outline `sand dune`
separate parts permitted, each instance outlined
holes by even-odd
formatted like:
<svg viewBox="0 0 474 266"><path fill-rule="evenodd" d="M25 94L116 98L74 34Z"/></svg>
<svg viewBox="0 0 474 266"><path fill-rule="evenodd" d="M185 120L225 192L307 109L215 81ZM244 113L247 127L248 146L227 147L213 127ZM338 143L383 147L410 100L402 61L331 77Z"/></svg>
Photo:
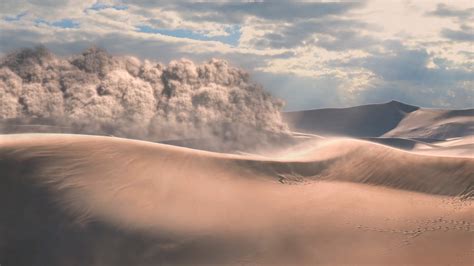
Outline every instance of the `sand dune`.
<svg viewBox="0 0 474 266"><path fill-rule="evenodd" d="M396 127L383 135L386 137L394 136L408 138L421 138L444 139L474 135L474 109L458 110L423 109L419 109L406 116Z"/></svg>
<svg viewBox="0 0 474 266"><path fill-rule="evenodd" d="M421 144L416 144L413 148L414 152L422 154L422 153L435 155L446 156L456 156L469 157L474 158L474 136L468 136L462 137L449 139L441 141L434 142L428 145Z"/></svg>
<svg viewBox="0 0 474 266"><path fill-rule="evenodd" d="M419 109L419 107L409 105L394 101L383 104L375 104L359 106L347 108L332 108L308 110L291 112L284 113L284 118L294 130L310 133L333 136L370 137L379 137L393 129L409 114Z"/></svg>
<svg viewBox="0 0 474 266"><path fill-rule="evenodd" d="M422 140L405 138L379 137L369 137L367 138L361 138L361 139L373 142L379 143L385 145L402 149L407 150L412 150L420 148L436 148L437 146L428 142L426 142Z"/></svg>
<svg viewBox="0 0 474 266"><path fill-rule="evenodd" d="M340 137L353 137L422 154L428 154L444 156L453 156L474 157L474 109L450 110L421 108L394 101L387 103L358 106L349 108L339 108L310 110L284 113L284 117L293 130L299 131L309 134L316 134L327 138ZM463 145L453 143L453 139L463 139Z"/></svg>
<svg viewBox="0 0 474 266"><path fill-rule="evenodd" d="M47 134L21 134L0 136L0 205L0 263L7 265L115 265L186 264L348 264L396 264L469 265L474 255L472 248L474 157L448 157L416 154L365 141L349 139L321 139L268 155L234 155L201 151L155 143L109 137Z"/></svg>
<svg viewBox="0 0 474 266"><path fill-rule="evenodd" d="M347 108L334 108L310 110L284 113L285 120L289 123L294 130L323 135L330 136L371 137L382 137L403 138L444 139L474 135L474 109L456 110L428 109L409 105L395 101L388 102L390 103L366 105Z"/></svg>

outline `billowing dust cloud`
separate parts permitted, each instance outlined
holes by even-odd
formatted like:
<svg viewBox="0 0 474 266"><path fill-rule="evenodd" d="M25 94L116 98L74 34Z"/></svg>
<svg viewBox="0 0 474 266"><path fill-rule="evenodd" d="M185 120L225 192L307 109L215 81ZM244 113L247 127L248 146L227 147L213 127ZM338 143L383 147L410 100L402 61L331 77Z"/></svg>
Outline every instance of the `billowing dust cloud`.
<svg viewBox="0 0 474 266"><path fill-rule="evenodd" d="M255 148L289 136L288 126L281 120L280 111L283 105L282 101L271 97L262 87L252 82L246 72L241 69L230 66L226 60L213 59L204 64L198 65L189 60L183 59L170 62L168 66L132 57L112 56L102 49L94 47L88 49L81 54L65 58L56 56L43 47L32 49L23 49L4 56L0 62L0 116L2 123L1 131L21 131L21 126L11 130L15 126L49 125L49 130L42 126L42 131L57 131L73 133L108 135L156 141L175 139L204 139L220 150Z"/></svg>

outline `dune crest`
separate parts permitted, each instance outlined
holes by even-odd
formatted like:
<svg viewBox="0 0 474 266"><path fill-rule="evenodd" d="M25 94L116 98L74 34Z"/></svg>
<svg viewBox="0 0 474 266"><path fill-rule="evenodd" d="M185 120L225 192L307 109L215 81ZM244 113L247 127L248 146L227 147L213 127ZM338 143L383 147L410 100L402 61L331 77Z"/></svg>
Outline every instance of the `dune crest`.
<svg viewBox="0 0 474 266"><path fill-rule="evenodd" d="M18 135L3 135L0 151L5 161L13 158L17 161L31 163L45 173L38 172L34 175L50 179L56 177L63 180L68 176L85 175L94 172L96 168L107 167L114 163L114 171L121 172L116 166L121 166L137 176L143 170L136 166L157 161L156 170L166 170L167 175L173 175L175 169L184 164L196 169L196 174L211 175L217 172L223 172L235 179L252 179L285 182L285 178L300 180L306 182L321 180L353 182L380 185L426 193L455 196L462 196L471 192L465 188L474 181L474 158L464 157L451 157L420 155L369 142L352 139L330 139L313 145L305 142L305 148L299 147L295 150L286 150L279 156L277 152L271 157L248 155L239 155L218 153L196 150L149 142L97 136L49 134L22 134ZM149 178L155 174L146 171L141 175ZM120 156L128 154L132 156ZM94 161L95 156L98 161Z"/></svg>
<svg viewBox="0 0 474 266"><path fill-rule="evenodd" d="M293 129L304 132L332 136L364 137L369 138L379 137L402 138L409 138L429 140L441 140L449 138L469 136L474 134L474 109L454 110L434 109L422 108L394 101L388 103L364 105L346 108L330 108L288 112L284 113L284 118Z"/></svg>

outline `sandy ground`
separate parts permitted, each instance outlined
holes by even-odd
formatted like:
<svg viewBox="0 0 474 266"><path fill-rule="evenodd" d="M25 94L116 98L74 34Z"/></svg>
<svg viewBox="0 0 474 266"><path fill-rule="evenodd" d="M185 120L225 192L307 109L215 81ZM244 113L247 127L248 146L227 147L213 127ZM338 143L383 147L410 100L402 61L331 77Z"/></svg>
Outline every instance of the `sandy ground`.
<svg viewBox="0 0 474 266"><path fill-rule="evenodd" d="M474 157L420 155L369 142L347 139L321 140L269 155L239 155L221 154L146 142L108 137L50 134L0 135L0 205L0 265L110 265L204 264L253 265L270 264L345 265L404 265L408 264L441 265L470 265L474 258L474 207L473 203Z"/></svg>

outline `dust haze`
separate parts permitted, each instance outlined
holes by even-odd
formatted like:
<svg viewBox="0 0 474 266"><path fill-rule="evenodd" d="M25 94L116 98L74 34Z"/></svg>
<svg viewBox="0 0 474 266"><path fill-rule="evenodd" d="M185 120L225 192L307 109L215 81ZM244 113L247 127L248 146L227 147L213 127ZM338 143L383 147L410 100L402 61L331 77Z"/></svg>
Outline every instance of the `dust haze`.
<svg viewBox="0 0 474 266"><path fill-rule="evenodd" d="M0 62L0 111L1 127L3 132L58 132L109 135L153 141L165 141L179 139L198 139L206 141L215 150L246 149L268 146L289 135L289 129L281 118L280 111L284 103L264 91L262 87L251 80L248 73L241 69L231 66L226 60L212 59L202 64L197 64L187 59L173 60L166 66L160 63L143 60L128 56L112 56L103 49L96 47L89 48L81 54L63 58L55 55L40 45L33 49L22 49L4 56Z"/></svg>

